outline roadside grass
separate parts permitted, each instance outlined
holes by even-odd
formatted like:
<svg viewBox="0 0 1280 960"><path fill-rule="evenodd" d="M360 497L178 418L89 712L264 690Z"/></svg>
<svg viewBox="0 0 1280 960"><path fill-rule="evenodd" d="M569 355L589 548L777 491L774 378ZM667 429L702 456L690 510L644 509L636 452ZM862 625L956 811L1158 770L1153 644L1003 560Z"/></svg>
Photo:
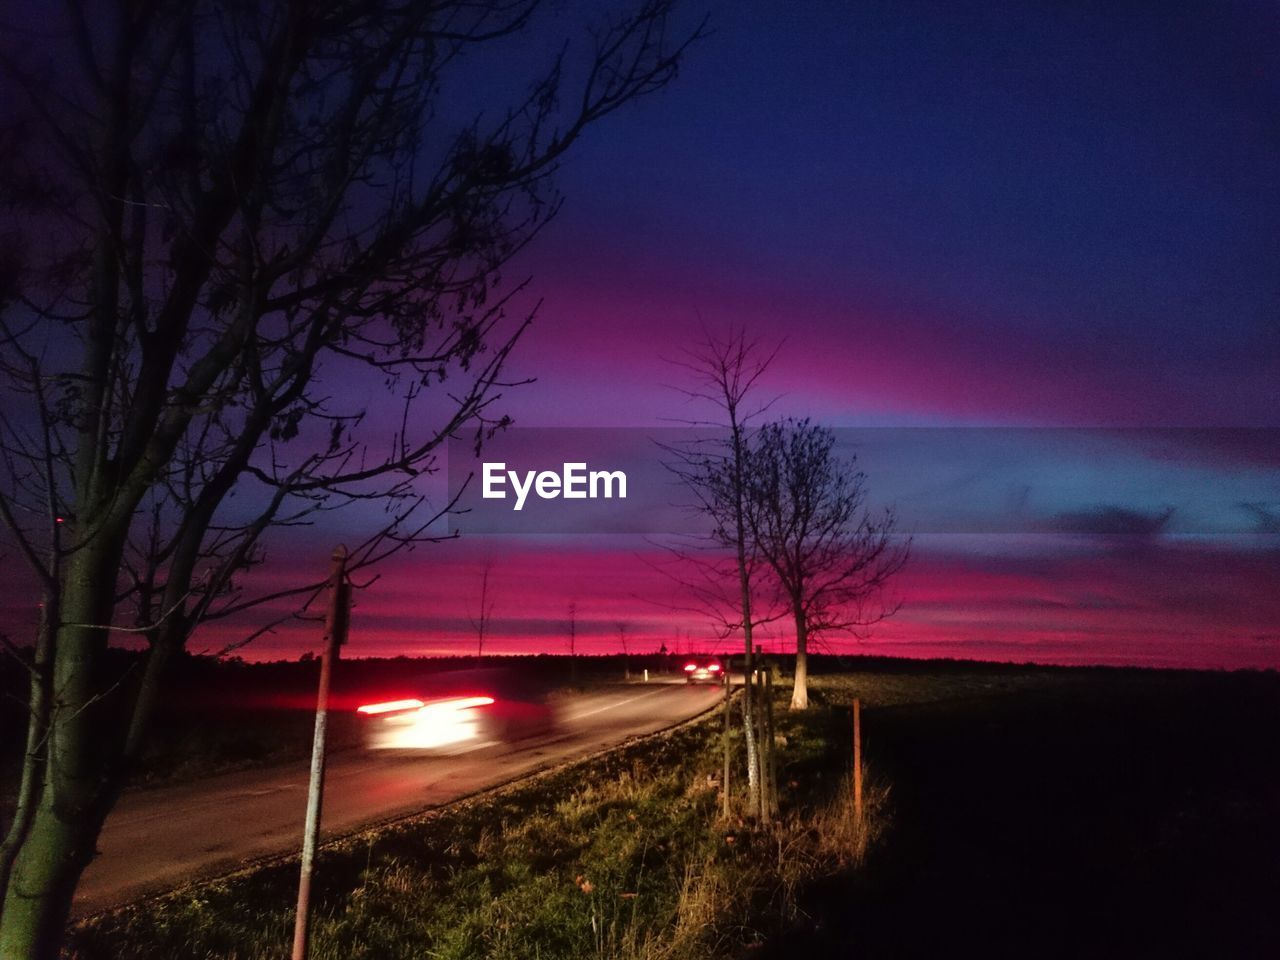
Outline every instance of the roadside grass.
<svg viewBox="0 0 1280 960"><path fill-rule="evenodd" d="M780 695L778 717L781 816L770 826L719 818L722 716L718 711L696 723L391 826L327 845L318 858L312 924L312 958L437 958L677 960L729 956L796 921L800 894L808 882L858 864L883 823L886 790L872 782L863 823L855 822L850 784L847 712L820 707L798 715L788 712ZM73 958L220 958L250 960L282 956L291 940L297 865L293 860L252 870L83 922L73 929L68 953Z"/></svg>

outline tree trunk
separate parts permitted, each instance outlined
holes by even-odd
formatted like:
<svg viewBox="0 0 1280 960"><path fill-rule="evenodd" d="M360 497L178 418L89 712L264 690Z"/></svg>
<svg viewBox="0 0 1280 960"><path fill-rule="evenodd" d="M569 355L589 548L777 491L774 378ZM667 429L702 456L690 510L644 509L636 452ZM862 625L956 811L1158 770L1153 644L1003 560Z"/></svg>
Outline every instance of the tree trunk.
<svg viewBox="0 0 1280 960"><path fill-rule="evenodd" d="M758 711L755 708L755 686L754 671L744 673L743 707L743 730L747 761L747 815L752 818L760 816L760 776L759 751L760 747L756 729Z"/></svg>
<svg viewBox="0 0 1280 960"><path fill-rule="evenodd" d="M69 918L74 892L79 879L95 853L96 839L103 817L86 818L78 809L62 809L52 796L53 791L46 787L32 823L14 865L0 918L0 956L8 960L57 960Z"/></svg>
<svg viewBox="0 0 1280 960"><path fill-rule="evenodd" d="M747 760L748 815L755 818L760 812L760 761L759 746L754 728L755 710L750 684L754 669L754 656L751 585L746 553L747 535L744 505L744 484L741 474L744 456L741 427L737 420L736 409L730 409L733 439L733 479L735 502L735 542L745 651L744 664L744 678L747 682L744 700L744 736Z"/></svg>
<svg viewBox="0 0 1280 960"><path fill-rule="evenodd" d="M743 712L744 740L747 762L747 814L752 818L760 815L760 746L756 731L756 712L752 684L754 669L754 657L749 653L745 659ZM751 650L751 632L748 628L747 632L747 650Z"/></svg>
<svg viewBox="0 0 1280 960"><path fill-rule="evenodd" d="M112 612L115 576L119 560L119 540L99 529L94 544L79 551L68 565L62 591L61 620L55 640L57 648L44 777L33 819L13 863L0 912L0 956L6 960L52 960L58 956L78 879L96 853L96 839L116 794L110 774L119 731L106 714L106 692L97 689L103 679L97 675L106 646L106 631L89 626L109 622Z"/></svg>
<svg viewBox="0 0 1280 960"><path fill-rule="evenodd" d="M797 604L794 608L794 615L796 630L796 654L793 692L790 708L794 710L805 710L809 704L807 686L807 645L808 637L807 618L803 607Z"/></svg>
<svg viewBox="0 0 1280 960"><path fill-rule="evenodd" d="M0 847L0 904L6 889L14 862L34 819L45 770L44 760L51 699L50 661L52 649L52 634L59 619L57 590L47 590L45 596L43 613L38 630L31 674L27 740L13 820Z"/></svg>
<svg viewBox="0 0 1280 960"><path fill-rule="evenodd" d="M765 790L766 806L769 816L776 816L779 811L779 805L777 779L777 742L773 706L772 669L762 671L764 702L763 709L766 733L765 737L767 762L764 767L766 788Z"/></svg>
<svg viewBox="0 0 1280 960"><path fill-rule="evenodd" d="M753 674L753 693L756 704L758 747L760 768L759 791L759 815L763 823L771 823L773 811L771 796L770 772L772 764L772 734L769 724L769 713L767 701L766 671L763 666Z"/></svg>

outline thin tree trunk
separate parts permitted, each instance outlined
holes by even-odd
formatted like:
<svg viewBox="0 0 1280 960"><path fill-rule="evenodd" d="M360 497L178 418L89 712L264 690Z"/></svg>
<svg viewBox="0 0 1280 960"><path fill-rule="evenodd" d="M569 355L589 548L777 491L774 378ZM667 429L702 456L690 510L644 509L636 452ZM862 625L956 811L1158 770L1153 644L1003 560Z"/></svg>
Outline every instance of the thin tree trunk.
<svg viewBox="0 0 1280 960"><path fill-rule="evenodd" d="M767 732L765 737L767 761L765 767L766 779L766 806L770 816L776 815L779 809L777 779L777 747L773 705L772 684L772 670L762 671L763 681L765 727Z"/></svg>
<svg viewBox="0 0 1280 960"><path fill-rule="evenodd" d="M754 698L756 702L756 718L760 767L759 790L759 812L762 822L769 823L772 818L771 788L769 775L773 745L769 723L769 712L766 699L767 695L766 672L762 667L756 671L754 687Z"/></svg>
<svg viewBox="0 0 1280 960"><path fill-rule="evenodd" d="M736 557L738 569L745 649L744 676L750 679L754 670L753 628L750 578L746 554L747 535L743 501L745 494L741 472L743 464L743 440L735 409L731 409L734 466ZM744 735L747 759L748 799L748 815L754 817L760 814L760 770L759 747L756 736L754 698L749 695L744 698Z"/></svg>
<svg viewBox="0 0 1280 960"><path fill-rule="evenodd" d="M754 669L753 657L748 653L744 675L748 680L743 701L744 723L744 738L747 761L747 814L752 817L760 816L760 747L756 729L756 710L752 684ZM747 649L751 649L751 632L748 626L747 632Z"/></svg>
<svg viewBox="0 0 1280 960"><path fill-rule="evenodd" d="M747 673L745 677L742 705L744 745L754 744L758 750L758 739L755 728L758 711L754 710L755 690L753 673ZM758 765L756 767L756 779L751 778L752 766L751 762L752 756L748 751L747 816L754 818L759 816Z"/></svg>
<svg viewBox="0 0 1280 960"><path fill-rule="evenodd" d="M807 618L803 607L796 603L794 610L794 615L796 630L796 654L793 691L790 708L796 710L806 710L809 704L807 686L807 645L808 637Z"/></svg>

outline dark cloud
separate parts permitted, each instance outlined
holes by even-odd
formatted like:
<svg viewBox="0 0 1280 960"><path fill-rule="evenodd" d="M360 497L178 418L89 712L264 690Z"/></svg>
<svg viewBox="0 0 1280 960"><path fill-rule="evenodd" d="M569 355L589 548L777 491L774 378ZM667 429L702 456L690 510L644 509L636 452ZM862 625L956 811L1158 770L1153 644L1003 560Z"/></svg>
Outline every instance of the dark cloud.
<svg viewBox="0 0 1280 960"><path fill-rule="evenodd" d="M1109 536L1127 536L1156 537L1165 531L1174 513L1172 506L1154 514L1114 505L1100 505L1089 510L1061 512L1052 517L1046 526L1050 532Z"/></svg>
<svg viewBox="0 0 1280 960"><path fill-rule="evenodd" d="M1136 448L1151 459L1166 462L1218 466L1266 467L1271 468L1280 467L1280 430L1272 428L1151 428L1115 431L1119 435L1130 439Z"/></svg>
<svg viewBox="0 0 1280 960"><path fill-rule="evenodd" d="M1269 534L1280 533L1280 509L1274 504L1259 502L1242 502L1236 506L1252 516L1256 524L1254 532Z"/></svg>

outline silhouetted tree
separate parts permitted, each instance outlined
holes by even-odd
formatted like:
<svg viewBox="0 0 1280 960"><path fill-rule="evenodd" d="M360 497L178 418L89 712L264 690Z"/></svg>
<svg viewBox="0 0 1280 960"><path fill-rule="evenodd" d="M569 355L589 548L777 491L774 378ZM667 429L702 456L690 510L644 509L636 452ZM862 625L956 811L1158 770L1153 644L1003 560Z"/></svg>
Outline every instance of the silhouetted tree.
<svg viewBox="0 0 1280 960"><path fill-rule="evenodd" d="M862 629L892 614L897 607L885 600L884 587L908 559L909 542L894 540L895 517L890 509L875 517L866 507L866 478L854 460L835 456L835 433L806 419L777 421L765 425L752 436L747 461L746 513L751 541L772 572L795 625L797 649L792 709L808 707L807 660L810 639L825 632Z"/></svg>
<svg viewBox="0 0 1280 960"><path fill-rule="evenodd" d="M694 601L693 610L713 618L722 637L742 631L745 675L749 678L754 665L753 629L777 616L771 612L761 616L756 601L757 581L766 570L750 535L746 501L750 490L746 470L751 441L751 424L769 405L758 403L754 391L777 351L768 351L738 328L722 338L709 334L675 364L689 376L693 385L680 391L691 401L711 408L709 418L686 419L696 436L685 442L665 446L667 465L693 495L695 511L710 525L706 536L692 546L680 545L671 548L680 569L675 578ZM754 816L768 811L762 804L760 746L756 737L755 706L751 697L744 698L744 729L748 774L748 814Z"/></svg>
<svg viewBox="0 0 1280 960"><path fill-rule="evenodd" d="M471 50L520 32L538 9L536 0L422 3L400 0L233 3L170 0L101 6L70 0L33 44L28 33L6 29L1 45L0 180L7 216L0 256L0 517L45 597L30 657L29 728L16 812L0 850L0 957L56 957L77 880L94 855L96 837L142 747L166 665L199 622L316 589L304 579L273 594L248 594L244 573L260 562L269 529L308 523L345 504L375 501L387 521L350 553L355 571L433 534L414 481L435 469L437 448L452 435L483 437L508 421L492 407L505 388L507 359L532 317L506 315L519 284L499 285L506 266L559 208L551 174L584 130L624 104L665 86L698 28L671 40L671 0L642 0L632 13L597 25L586 50L565 46L511 107L459 118L457 66ZM113 635L132 637L147 654L124 678L109 675L105 654Z"/></svg>

